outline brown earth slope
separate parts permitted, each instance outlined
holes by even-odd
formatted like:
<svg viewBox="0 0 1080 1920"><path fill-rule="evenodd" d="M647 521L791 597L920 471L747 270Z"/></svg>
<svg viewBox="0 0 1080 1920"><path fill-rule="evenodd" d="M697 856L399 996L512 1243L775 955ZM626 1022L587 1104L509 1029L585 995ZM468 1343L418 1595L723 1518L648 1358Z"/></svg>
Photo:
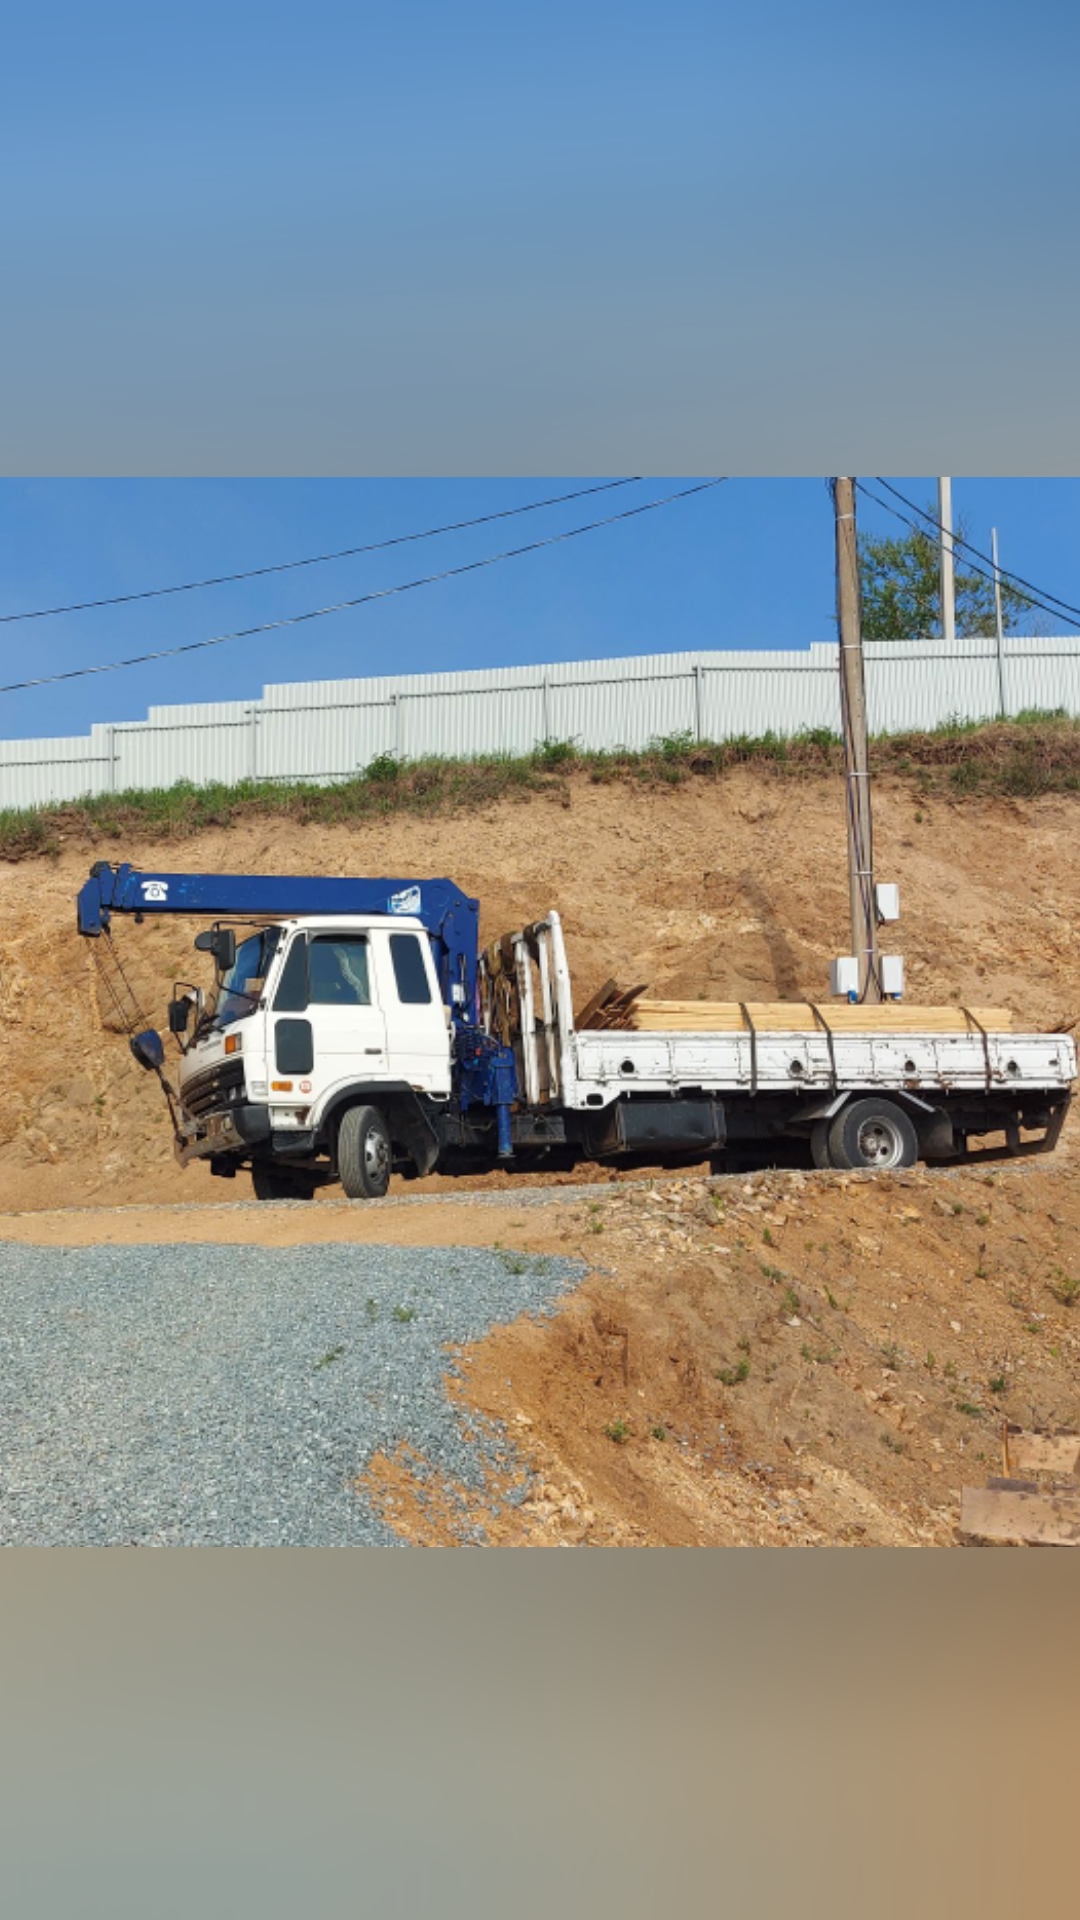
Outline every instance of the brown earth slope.
<svg viewBox="0 0 1080 1920"><path fill-rule="evenodd" d="M427 820L397 816L361 829L248 824L184 839L65 845L57 858L0 865L0 1031L3 1035L4 1098L0 1115L0 1194L8 1208L104 1201L231 1198L237 1189L174 1166L160 1092L133 1064L95 971L93 946L74 932L74 898L93 857L162 869L274 872L445 874L481 898L485 938L557 906L564 918L579 1004L607 975L649 983L657 997L749 999L823 996L829 957L847 949L843 827L835 778L786 779L746 767L723 778L667 788L595 785L576 775L554 794L502 802L486 815ZM1080 876L1074 855L1080 799L927 801L894 780L877 787L878 875L900 882L904 918L889 940L907 958L909 999L1008 1005L1021 1026L1055 1025L1080 1010ZM193 922L119 923L117 945L145 1011L160 1025L174 978L204 978L205 959L192 953Z"/></svg>
<svg viewBox="0 0 1080 1920"><path fill-rule="evenodd" d="M510 1259L551 1250L584 1256L591 1274L551 1320L498 1331L469 1354L457 1392L516 1434L538 1480L522 1505L489 1502L489 1538L550 1543L783 1541L928 1542L953 1538L959 1486L997 1471L997 1421L1075 1424L1080 1418L1079 1131L1072 1122L1054 1159L1013 1166L868 1178L823 1174L598 1183L595 1198L469 1218L452 1206L439 1227L428 1210L268 1209L182 1216L184 1237L241 1237L501 1239ZM5 1094L0 1116L0 1201L11 1237L169 1239L168 1214L45 1217L44 1208L240 1198L242 1188L174 1167L160 1094L132 1061L96 979L92 950L74 931L74 896L93 857L164 869L447 874L481 897L488 937L556 905L564 916L579 1003L611 972L666 997L764 998L822 996L829 957L847 946L843 829L836 779L784 779L752 767L668 789L598 786L574 775L561 792L497 805L484 818L393 819L361 829L249 824L186 840L64 845L58 857L0 867L0 1006ZM907 958L910 999L1008 1005L1020 1027L1054 1026L1080 1012L1080 882L1074 854L1080 799L927 801L894 779L877 786L878 876L899 881L905 918L889 940ZM159 1023L173 978L198 978L191 923L122 924L118 944L140 999ZM411 1539L454 1539L458 1520L418 1498L408 1458L376 1463L371 1478L391 1520ZM434 1179L426 1187L461 1193L463 1185Z"/></svg>
<svg viewBox="0 0 1080 1920"><path fill-rule="evenodd" d="M469 1407L503 1423L531 1462L536 1478L524 1501L508 1504L499 1485L465 1505L493 1540L507 1544L952 1544L957 1538L960 1490L1002 1472L1000 1426L1080 1426L1080 1268L1076 1256L1080 1185L1069 1153L1051 1162L881 1176L781 1173L710 1182L700 1178L598 1189L596 1199L570 1205L545 1244L586 1259L594 1270L551 1323L526 1321L493 1333L467 1355L456 1391ZM409 1538L437 1544L459 1537L457 1503L432 1504L408 1454L375 1462L367 1477L390 1522ZM535 1244L536 1227L524 1217L504 1230L507 1260Z"/></svg>

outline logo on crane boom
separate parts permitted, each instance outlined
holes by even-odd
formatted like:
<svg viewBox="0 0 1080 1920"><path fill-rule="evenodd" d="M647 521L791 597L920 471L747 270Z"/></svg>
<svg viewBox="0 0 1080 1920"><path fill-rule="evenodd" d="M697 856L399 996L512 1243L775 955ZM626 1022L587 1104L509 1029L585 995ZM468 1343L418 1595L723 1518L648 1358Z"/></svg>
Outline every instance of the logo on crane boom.
<svg viewBox="0 0 1080 1920"><path fill-rule="evenodd" d="M421 906L421 891L419 886L414 886L402 890L388 898L388 909L391 914L409 915L418 914Z"/></svg>
<svg viewBox="0 0 1080 1920"><path fill-rule="evenodd" d="M142 895L146 902L166 902L168 895L168 883L160 880L148 880L140 883Z"/></svg>

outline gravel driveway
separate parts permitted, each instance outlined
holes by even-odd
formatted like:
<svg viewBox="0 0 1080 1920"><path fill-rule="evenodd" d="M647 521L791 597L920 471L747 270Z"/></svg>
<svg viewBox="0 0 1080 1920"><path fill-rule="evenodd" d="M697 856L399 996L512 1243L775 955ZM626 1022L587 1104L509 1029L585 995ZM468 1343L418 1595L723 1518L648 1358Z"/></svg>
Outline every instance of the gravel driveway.
<svg viewBox="0 0 1080 1920"><path fill-rule="evenodd" d="M545 1315L583 1271L568 1261L472 1248L317 1246L282 1249L196 1245L48 1248L0 1243L0 1545L353 1545L398 1542L353 1484L373 1455L406 1441L429 1462L434 1481L481 1485L483 1462L514 1466L514 1451L500 1429L463 1418L447 1401L442 1378L454 1368L453 1350L524 1313ZM482 1538L462 1520L462 1539Z"/></svg>

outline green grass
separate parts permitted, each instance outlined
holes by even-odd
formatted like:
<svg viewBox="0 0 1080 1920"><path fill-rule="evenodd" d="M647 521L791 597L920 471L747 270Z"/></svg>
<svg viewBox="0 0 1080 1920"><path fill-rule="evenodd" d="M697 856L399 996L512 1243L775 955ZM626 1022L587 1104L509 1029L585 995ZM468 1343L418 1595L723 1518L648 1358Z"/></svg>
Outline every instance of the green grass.
<svg viewBox="0 0 1080 1920"><path fill-rule="evenodd" d="M623 1419L619 1419L604 1427L605 1435L616 1444L621 1444L629 1437L631 1430L628 1422Z"/></svg>
<svg viewBox="0 0 1080 1920"><path fill-rule="evenodd" d="M745 1353L734 1367L722 1367L715 1369L715 1376L722 1385L729 1388L742 1383L748 1378L750 1370L749 1357Z"/></svg>
<svg viewBox="0 0 1080 1920"><path fill-rule="evenodd" d="M838 1355L840 1350L838 1346L827 1347L820 1350L816 1350L806 1342L800 1349L801 1357L809 1363L816 1365L829 1365Z"/></svg>
<svg viewBox="0 0 1080 1920"><path fill-rule="evenodd" d="M1061 1305L1070 1308L1080 1299L1080 1276L1066 1273L1061 1267L1055 1267L1054 1271L1056 1278L1048 1283L1050 1292Z"/></svg>
<svg viewBox="0 0 1080 1920"><path fill-rule="evenodd" d="M102 794L63 804L0 811L0 857L11 861L56 854L63 843L127 841L137 832L178 839L251 819L279 818L320 825L379 820L393 814L438 816L544 793L565 797L572 777L595 783L664 787L692 780L717 781L737 766L754 763L785 779L842 769L840 740L826 729L813 728L788 736L772 733L699 743L683 732L661 737L642 750L588 751L571 740L543 740L530 754L406 760L383 754L354 778L323 787L304 782L177 783L171 787ZM913 784L922 801L936 793L952 798L996 794L1023 796L1080 790L1080 721L1059 712L1031 711L1007 722L949 722L934 730L876 737L872 745L873 770Z"/></svg>
<svg viewBox="0 0 1080 1920"><path fill-rule="evenodd" d="M529 1271L529 1262L526 1257L501 1251L500 1257L506 1270L510 1275L519 1276Z"/></svg>

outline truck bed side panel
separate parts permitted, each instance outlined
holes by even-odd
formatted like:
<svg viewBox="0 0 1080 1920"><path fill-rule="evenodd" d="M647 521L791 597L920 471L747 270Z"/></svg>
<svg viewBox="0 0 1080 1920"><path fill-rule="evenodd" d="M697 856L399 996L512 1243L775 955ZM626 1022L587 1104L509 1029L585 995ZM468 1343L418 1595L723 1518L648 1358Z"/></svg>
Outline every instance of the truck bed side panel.
<svg viewBox="0 0 1080 1920"><path fill-rule="evenodd" d="M831 1056L826 1034L758 1034L711 1034L583 1031L572 1036L574 1074L567 1076L566 1104L577 1107L605 1105L629 1091L675 1094L688 1088L727 1092L827 1090L835 1089L902 1088L928 1099L942 1093L989 1089L1001 1092L1067 1088L1077 1073L1075 1043L1066 1035L988 1035L945 1035L834 1036Z"/></svg>

